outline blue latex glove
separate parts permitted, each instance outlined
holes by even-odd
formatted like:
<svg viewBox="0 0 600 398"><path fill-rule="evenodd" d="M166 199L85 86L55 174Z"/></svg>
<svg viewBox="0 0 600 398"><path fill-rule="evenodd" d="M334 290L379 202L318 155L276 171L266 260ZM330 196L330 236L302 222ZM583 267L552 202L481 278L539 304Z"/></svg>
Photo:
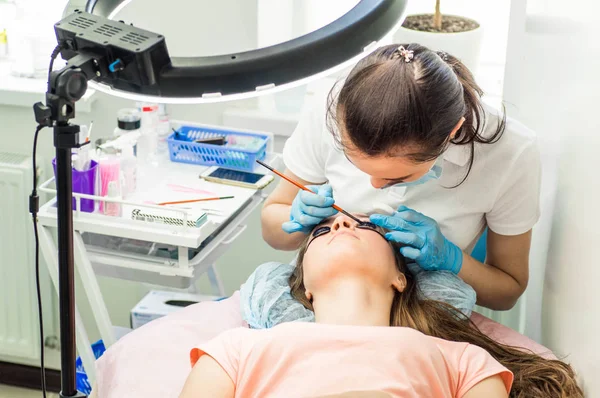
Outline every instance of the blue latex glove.
<svg viewBox="0 0 600 398"><path fill-rule="evenodd" d="M387 240L406 245L400 248L401 254L406 258L414 260L420 267L426 270L447 270L457 274L461 271L463 259L462 250L444 237L436 221L405 206L400 206L396 212L391 216L376 214L370 216L371 222L377 225L390 230L385 236Z"/></svg>
<svg viewBox="0 0 600 398"><path fill-rule="evenodd" d="M318 224L324 219L334 215L338 211L331 207L335 203L332 194L332 187L328 184L317 186L307 186L312 192L301 190L298 193L292 203L289 221L282 224L282 229L287 233L301 232L306 233L310 232L314 226Z"/></svg>

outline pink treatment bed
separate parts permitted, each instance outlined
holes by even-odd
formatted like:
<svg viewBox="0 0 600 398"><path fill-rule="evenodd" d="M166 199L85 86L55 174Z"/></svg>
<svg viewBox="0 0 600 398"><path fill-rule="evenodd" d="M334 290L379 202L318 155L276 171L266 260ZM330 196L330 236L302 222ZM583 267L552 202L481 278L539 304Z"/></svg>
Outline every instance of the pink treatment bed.
<svg viewBox="0 0 600 398"><path fill-rule="evenodd" d="M187 307L177 312L152 322L126 335L106 351L96 363L97 379L94 390L95 398L150 397L164 398L177 397L190 371L189 352L191 348L201 342L209 340L225 330L246 325L241 316L239 293L237 292L228 299L217 302L204 302ZM513 346L525 348L548 358L556 358L550 350L513 330L474 312L471 320L485 333L499 342Z"/></svg>

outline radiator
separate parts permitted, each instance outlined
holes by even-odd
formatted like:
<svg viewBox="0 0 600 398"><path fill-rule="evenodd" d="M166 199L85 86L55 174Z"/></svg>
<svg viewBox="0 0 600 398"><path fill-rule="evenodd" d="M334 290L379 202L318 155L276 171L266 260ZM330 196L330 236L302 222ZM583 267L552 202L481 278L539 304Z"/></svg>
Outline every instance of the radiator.
<svg viewBox="0 0 600 398"><path fill-rule="evenodd" d="M0 152L0 356L12 358L37 359L40 353L35 281L34 246L31 218L28 212L28 196L31 190L32 173L31 158L23 155Z"/></svg>

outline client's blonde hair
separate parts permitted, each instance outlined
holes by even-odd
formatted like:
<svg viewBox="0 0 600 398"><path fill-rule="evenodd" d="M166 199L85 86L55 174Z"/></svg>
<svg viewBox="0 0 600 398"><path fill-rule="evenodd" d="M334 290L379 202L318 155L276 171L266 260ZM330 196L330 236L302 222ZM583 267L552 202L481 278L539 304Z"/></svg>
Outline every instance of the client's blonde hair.
<svg viewBox="0 0 600 398"><path fill-rule="evenodd" d="M494 358L514 374L514 382L509 396L515 398L530 398L534 397L555 398L576 398L585 396L576 381L574 372L570 365L558 360L551 360L521 349L497 343L479 330L471 320L451 305L434 300L422 299L412 275L407 269L405 261L396 247L391 247L395 254L397 267L405 276L407 280L406 288L402 293L396 292L390 313L390 326L400 326L413 328L427 335L451 341L466 342L481 347L491 354ZM289 281L292 295L308 309L313 310L311 302L306 298L303 280L303 263L309 239L308 237L301 246L295 271Z"/></svg>

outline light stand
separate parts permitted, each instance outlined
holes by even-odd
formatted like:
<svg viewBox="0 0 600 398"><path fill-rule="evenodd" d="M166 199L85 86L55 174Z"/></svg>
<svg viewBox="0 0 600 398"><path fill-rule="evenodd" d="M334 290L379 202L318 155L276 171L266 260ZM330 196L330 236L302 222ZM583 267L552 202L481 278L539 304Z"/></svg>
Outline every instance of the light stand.
<svg viewBox="0 0 600 398"><path fill-rule="evenodd" d="M45 106L40 101L33 106L37 123L54 129L54 145L56 149L56 175L58 238L58 262L61 362L61 390L59 394L60 398L85 398L86 396L76 390L76 364L75 306L73 240L72 191L72 148L80 148L79 139L80 127L67 122L75 116L75 102L82 97L87 89L87 81L102 74L102 60L90 54L80 54L65 68L51 73Z"/></svg>
<svg viewBox="0 0 600 398"><path fill-rule="evenodd" d="M76 390L76 359L72 197L72 179L71 150L79 147L79 126L70 124L69 120L75 117L75 104L84 94L91 79L100 84L96 88L117 96L144 101L151 97L155 101L166 103L170 102L207 103L262 95L330 73L335 69L348 65L375 49L377 42L400 26L407 0L363 0L339 19L317 30L289 41L265 48L237 53L203 57L169 57L164 36L106 18L131 0L87 0L86 12L76 11L54 25L57 39L61 46L61 56L69 62L65 68L51 73L45 105L41 103L34 104L35 120L42 126L53 127L56 153L57 214L58 222L58 257L61 350L61 398L86 397ZM33 197L29 207L37 211L37 197Z"/></svg>

